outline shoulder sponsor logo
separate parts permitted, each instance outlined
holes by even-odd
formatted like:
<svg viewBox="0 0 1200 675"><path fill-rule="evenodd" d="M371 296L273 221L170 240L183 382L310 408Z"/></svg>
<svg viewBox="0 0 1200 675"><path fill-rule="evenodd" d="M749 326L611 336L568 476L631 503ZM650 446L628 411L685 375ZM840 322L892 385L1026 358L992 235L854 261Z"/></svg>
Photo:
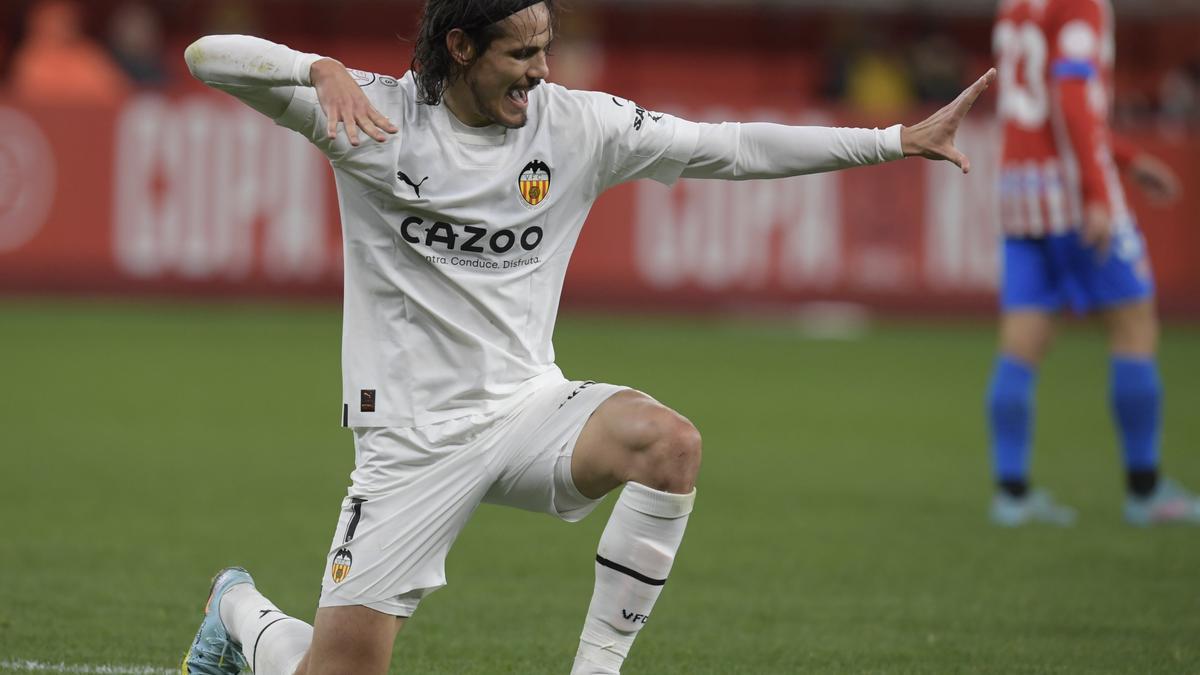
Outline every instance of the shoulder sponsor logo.
<svg viewBox="0 0 1200 675"><path fill-rule="evenodd" d="M518 182L518 186L521 196L528 205L536 207L547 198L551 183L551 170L541 159L536 159L525 165L520 174Z"/></svg>
<svg viewBox="0 0 1200 675"><path fill-rule="evenodd" d="M383 86L393 88L398 87L399 83L395 78L387 76L380 76L379 81Z"/></svg>
<svg viewBox="0 0 1200 675"><path fill-rule="evenodd" d="M361 87L365 87L375 82L377 76L373 73L368 72L356 69L347 69L347 71L355 82Z"/></svg>
<svg viewBox="0 0 1200 675"><path fill-rule="evenodd" d="M635 111L635 116L633 124L633 128L639 132L642 128L644 121L647 116L653 121L657 123L663 118L663 114L659 113L648 112L646 109L640 106L636 106Z"/></svg>
<svg viewBox="0 0 1200 675"><path fill-rule="evenodd" d="M631 102L634 108L634 115L633 126L634 130L640 131L644 124L645 119L647 116L656 123L660 122L664 116L662 113L651 112L639 105ZM611 101L618 107L626 107L623 103L614 96Z"/></svg>

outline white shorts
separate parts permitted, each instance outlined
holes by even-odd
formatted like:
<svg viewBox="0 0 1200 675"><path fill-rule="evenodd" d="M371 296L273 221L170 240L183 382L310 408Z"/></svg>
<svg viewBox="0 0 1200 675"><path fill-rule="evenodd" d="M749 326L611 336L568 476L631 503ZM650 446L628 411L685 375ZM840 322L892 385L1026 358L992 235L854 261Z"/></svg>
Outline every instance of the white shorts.
<svg viewBox="0 0 1200 675"><path fill-rule="evenodd" d="M570 469L572 452L585 423L602 402L626 388L603 383L558 381L536 390L509 412L465 417L423 427L354 429L356 464L328 554L319 607L361 605L395 616L411 616L421 598L446 584L444 564L449 549L478 505L485 502L546 513L573 523L587 516L601 501L586 498L575 488Z"/></svg>

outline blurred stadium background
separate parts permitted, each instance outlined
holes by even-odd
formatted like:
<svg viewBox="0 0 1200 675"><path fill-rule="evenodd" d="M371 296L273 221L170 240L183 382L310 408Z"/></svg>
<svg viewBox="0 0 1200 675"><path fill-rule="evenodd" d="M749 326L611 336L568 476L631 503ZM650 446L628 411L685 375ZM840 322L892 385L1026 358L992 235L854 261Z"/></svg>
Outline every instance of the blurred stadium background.
<svg viewBox="0 0 1200 675"><path fill-rule="evenodd" d="M984 525L989 486L982 397L990 361L997 257L992 213L996 134L988 95L959 137L976 170L964 178L951 167L913 161L787 181L626 185L601 198L584 232L567 283L557 345L567 375L631 384L682 410L707 436L700 505L663 602L627 666L637 673L1200 673L1200 541L1194 531L1134 532L1118 523L1121 475L1105 409L1104 341L1072 322L1044 371L1034 474L1082 512L1075 530L998 532ZM338 58L351 67L398 76L407 69L419 2L283 0L4 0L0 16L0 525L0 672L166 672L190 639L210 573L224 564L248 564L284 609L310 618L321 561L352 460L349 436L337 427L340 254L336 198L327 164L305 142L190 79L183 48L201 34L241 31ZM992 2L981 0L574 0L564 14L551 79L573 87L605 90L692 119L859 125L915 122L989 67ZM1162 359L1167 398L1164 449L1167 471L1195 487L1200 478L1200 77L1200 4L1194 0L1114 0L1118 15L1116 129L1166 160L1183 179L1184 198L1164 209L1130 192L1149 243L1167 323ZM523 514L483 508L450 557L451 586L428 601L398 644L395 668L414 673L557 673L569 662L591 583L589 563L604 516L570 527Z"/></svg>

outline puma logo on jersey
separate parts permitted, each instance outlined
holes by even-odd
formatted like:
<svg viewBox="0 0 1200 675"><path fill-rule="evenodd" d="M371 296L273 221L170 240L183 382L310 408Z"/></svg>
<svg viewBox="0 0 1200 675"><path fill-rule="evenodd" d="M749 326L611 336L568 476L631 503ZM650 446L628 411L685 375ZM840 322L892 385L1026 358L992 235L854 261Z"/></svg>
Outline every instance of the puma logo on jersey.
<svg viewBox="0 0 1200 675"><path fill-rule="evenodd" d="M424 177L419 183L414 183L411 178L402 171L397 171L397 176L399 179L413 188L417 198L421 197L420 192L420 188L429 178L428 176Z"/></svg>

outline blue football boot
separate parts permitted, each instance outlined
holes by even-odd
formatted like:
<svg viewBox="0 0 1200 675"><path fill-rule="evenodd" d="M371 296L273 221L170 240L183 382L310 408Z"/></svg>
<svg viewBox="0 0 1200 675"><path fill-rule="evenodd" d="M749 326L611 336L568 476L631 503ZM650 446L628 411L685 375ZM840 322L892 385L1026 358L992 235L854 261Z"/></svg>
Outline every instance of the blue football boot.
<svg viewBox="0 0 1200 675"><path fill-rule="evenodd" d="M245 583L254 584L253 579L247 571L239 567L231 567L222 570L214 577L205 609L205 615L192 645L184 657L182 665L182 675L236 675L248 666L240 650L240 645L231 639L220 616L220 602L225 593L234 586Z"/></svg>

